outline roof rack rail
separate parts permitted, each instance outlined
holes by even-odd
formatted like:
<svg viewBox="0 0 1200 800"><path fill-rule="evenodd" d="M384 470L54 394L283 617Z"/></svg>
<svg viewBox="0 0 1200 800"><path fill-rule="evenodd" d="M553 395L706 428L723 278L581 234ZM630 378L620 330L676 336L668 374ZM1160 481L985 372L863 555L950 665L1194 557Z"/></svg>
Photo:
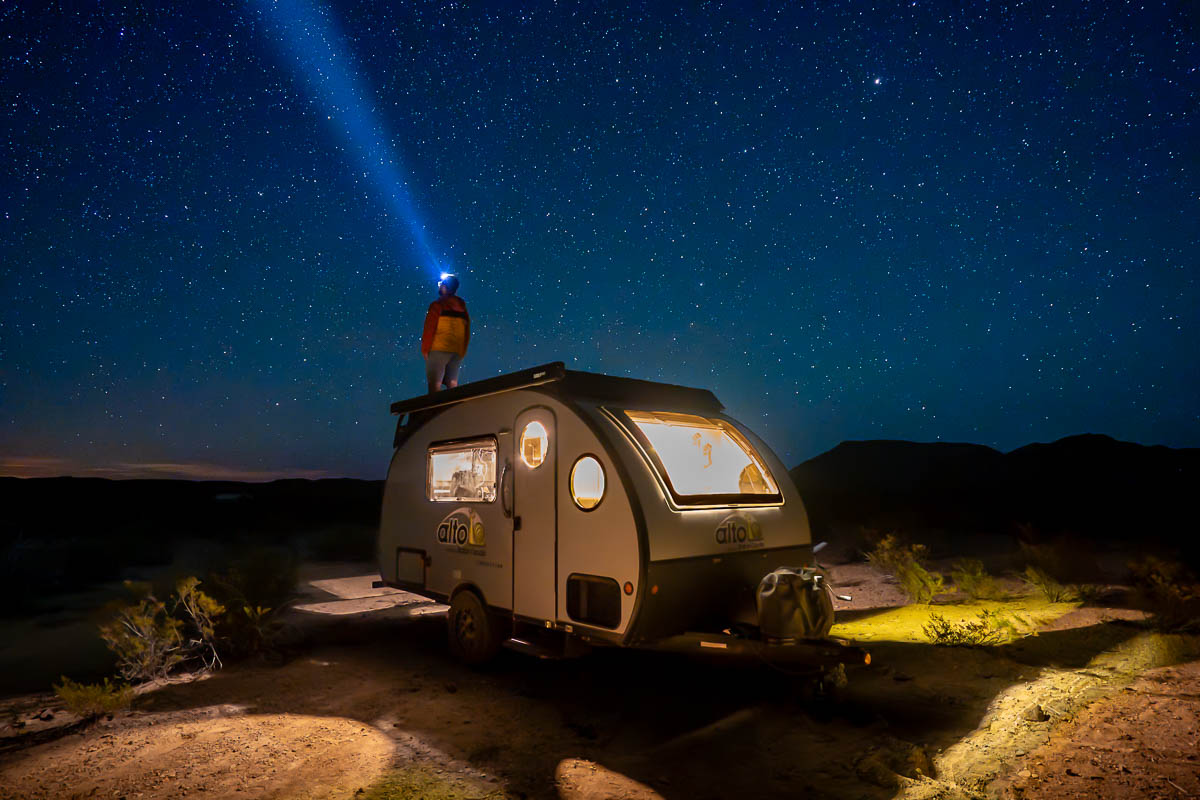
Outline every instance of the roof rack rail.
<svg viewBox="0 0 1200 800"><path fill-rule="evenodd" d="M563 380L567 373L563 362L553 362L547 364L516 372L466 384L453 388L392 403L390 409L392 414L399 415L432 409L468 400Z"/></svg>

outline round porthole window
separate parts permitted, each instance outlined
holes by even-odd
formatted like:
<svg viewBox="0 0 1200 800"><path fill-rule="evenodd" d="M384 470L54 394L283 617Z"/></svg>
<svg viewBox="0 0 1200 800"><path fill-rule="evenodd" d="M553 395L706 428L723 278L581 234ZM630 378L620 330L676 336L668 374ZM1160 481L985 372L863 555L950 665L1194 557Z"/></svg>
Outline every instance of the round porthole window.
<svg viewBox="0 0 1200 800"><path fill-rule="evenodd" d="M575 463L570 474L570 490L574 501L582 510L591 510L598 506L603 498L605 491L605 475L603 467L595 457L586 455L579 458Z"/></svg>
<svg viewBox="0 0 1200 800"><path fill-rule="evenodd" d="M519 445L521 458L526 465L531 468L537 468L545 461L548 450L548 433L543 424L536 420L527 424L522 432Z"/></svg>

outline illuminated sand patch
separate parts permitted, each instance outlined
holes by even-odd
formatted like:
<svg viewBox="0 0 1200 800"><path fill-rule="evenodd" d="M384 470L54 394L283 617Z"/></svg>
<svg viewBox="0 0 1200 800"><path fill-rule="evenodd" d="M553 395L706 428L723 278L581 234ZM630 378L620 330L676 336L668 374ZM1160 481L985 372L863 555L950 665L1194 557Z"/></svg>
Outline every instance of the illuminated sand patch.
<svg viewBox="0 0 1200 800"><path fill-rule="evenodd" d="M505 800L513 796L499 788L499 781L494 778L482 779L464 774L458 770L452 760L409 764L400 768L388 770L381 779L364 789L363 793L355 795L356 800Z"/></svg>
<svg viewBox="0 0 1200 800"><path fill-rule="evenodd" d="M590 760L577 758L569 758L561 761L556 768L555 783L559 796L564 800L604 800L608 798L621 798L625 800L662 800L662 795L644 784Z"/></svg>
<svg viewBox="0 0 1200 800"><path fill-rule="evenodd" d="M283 714L223 717L184 723L96 729L82 737L71 737L28 751L0 769L0 796L17 800L52 797L136 797L154 800L187 796L256 798L280 797L312 799L350 797L359 788L370 784L383 773L393 753L393 742L379 730L348 719Z"/></svg>
<svg viewBox="0 0 1200 800"><path fill-rule="evenodd" d="M893 642L929 644L923 629L935 612L954 625L976 620L982 611L997 612L1013 624L1013 633L1024 635L1077 609L1079 603L1051 603L1040 598L1026 597L1011 600L942 605L922 605L914 604L883 610L836 623L830 632L830 636L858 642ZM847 616L843 611L838 614L843 620Z"/></svg>
<svg viewBox="0 0 1200 800"><path fill-rule="evenodd" d="M995 697L978 727L969 735L936 756L932 762L938 779L911 780L900 778L904 788L897 797L907 800L982 796L992 782L1018 764L1025 755L1046 743L1051 737L1055 725L1072 719L1090 705L1114 694L1146 670L1194 658L1200 650L1200 642L1194 637L1146 632L1133 637L1096 656L1082 669L1045 668L1034 681L1013 685Z"/></svg>

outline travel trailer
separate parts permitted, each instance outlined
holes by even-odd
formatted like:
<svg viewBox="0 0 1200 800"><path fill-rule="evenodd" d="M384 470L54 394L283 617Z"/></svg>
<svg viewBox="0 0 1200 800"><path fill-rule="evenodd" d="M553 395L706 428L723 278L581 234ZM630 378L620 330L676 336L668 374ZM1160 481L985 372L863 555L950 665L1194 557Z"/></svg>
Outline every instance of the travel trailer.
<svg viewBox="0 0 1200 800"><path fill-rule="evenodd" d="M723 413L723 406L710 391L565 369L554 363L391 404L399 418L383 500L378 547L382 583L447 603L451 650L468 663L486 662L503 645L541 655L565 655L599 645L753 655L779 661L819 664L870 663L867 653L826 637L834 618L830 590L814 560L807 514L783 464L757 436Z"/></svg>

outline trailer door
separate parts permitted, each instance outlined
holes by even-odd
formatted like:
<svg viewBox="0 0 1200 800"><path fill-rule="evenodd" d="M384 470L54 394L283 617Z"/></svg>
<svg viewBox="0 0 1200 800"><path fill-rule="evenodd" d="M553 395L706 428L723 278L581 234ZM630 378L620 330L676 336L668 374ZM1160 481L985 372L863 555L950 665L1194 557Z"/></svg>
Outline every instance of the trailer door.
<svg viewBox="0 0 1200 800"><path fill-rule="evenodd" d="M514 428L514 453L513 614L544 620L556 619L557 600L556 593L557 544L556 467L557 436L555 416L549 408L541 406L528 409L518 416Z"/></svg>

